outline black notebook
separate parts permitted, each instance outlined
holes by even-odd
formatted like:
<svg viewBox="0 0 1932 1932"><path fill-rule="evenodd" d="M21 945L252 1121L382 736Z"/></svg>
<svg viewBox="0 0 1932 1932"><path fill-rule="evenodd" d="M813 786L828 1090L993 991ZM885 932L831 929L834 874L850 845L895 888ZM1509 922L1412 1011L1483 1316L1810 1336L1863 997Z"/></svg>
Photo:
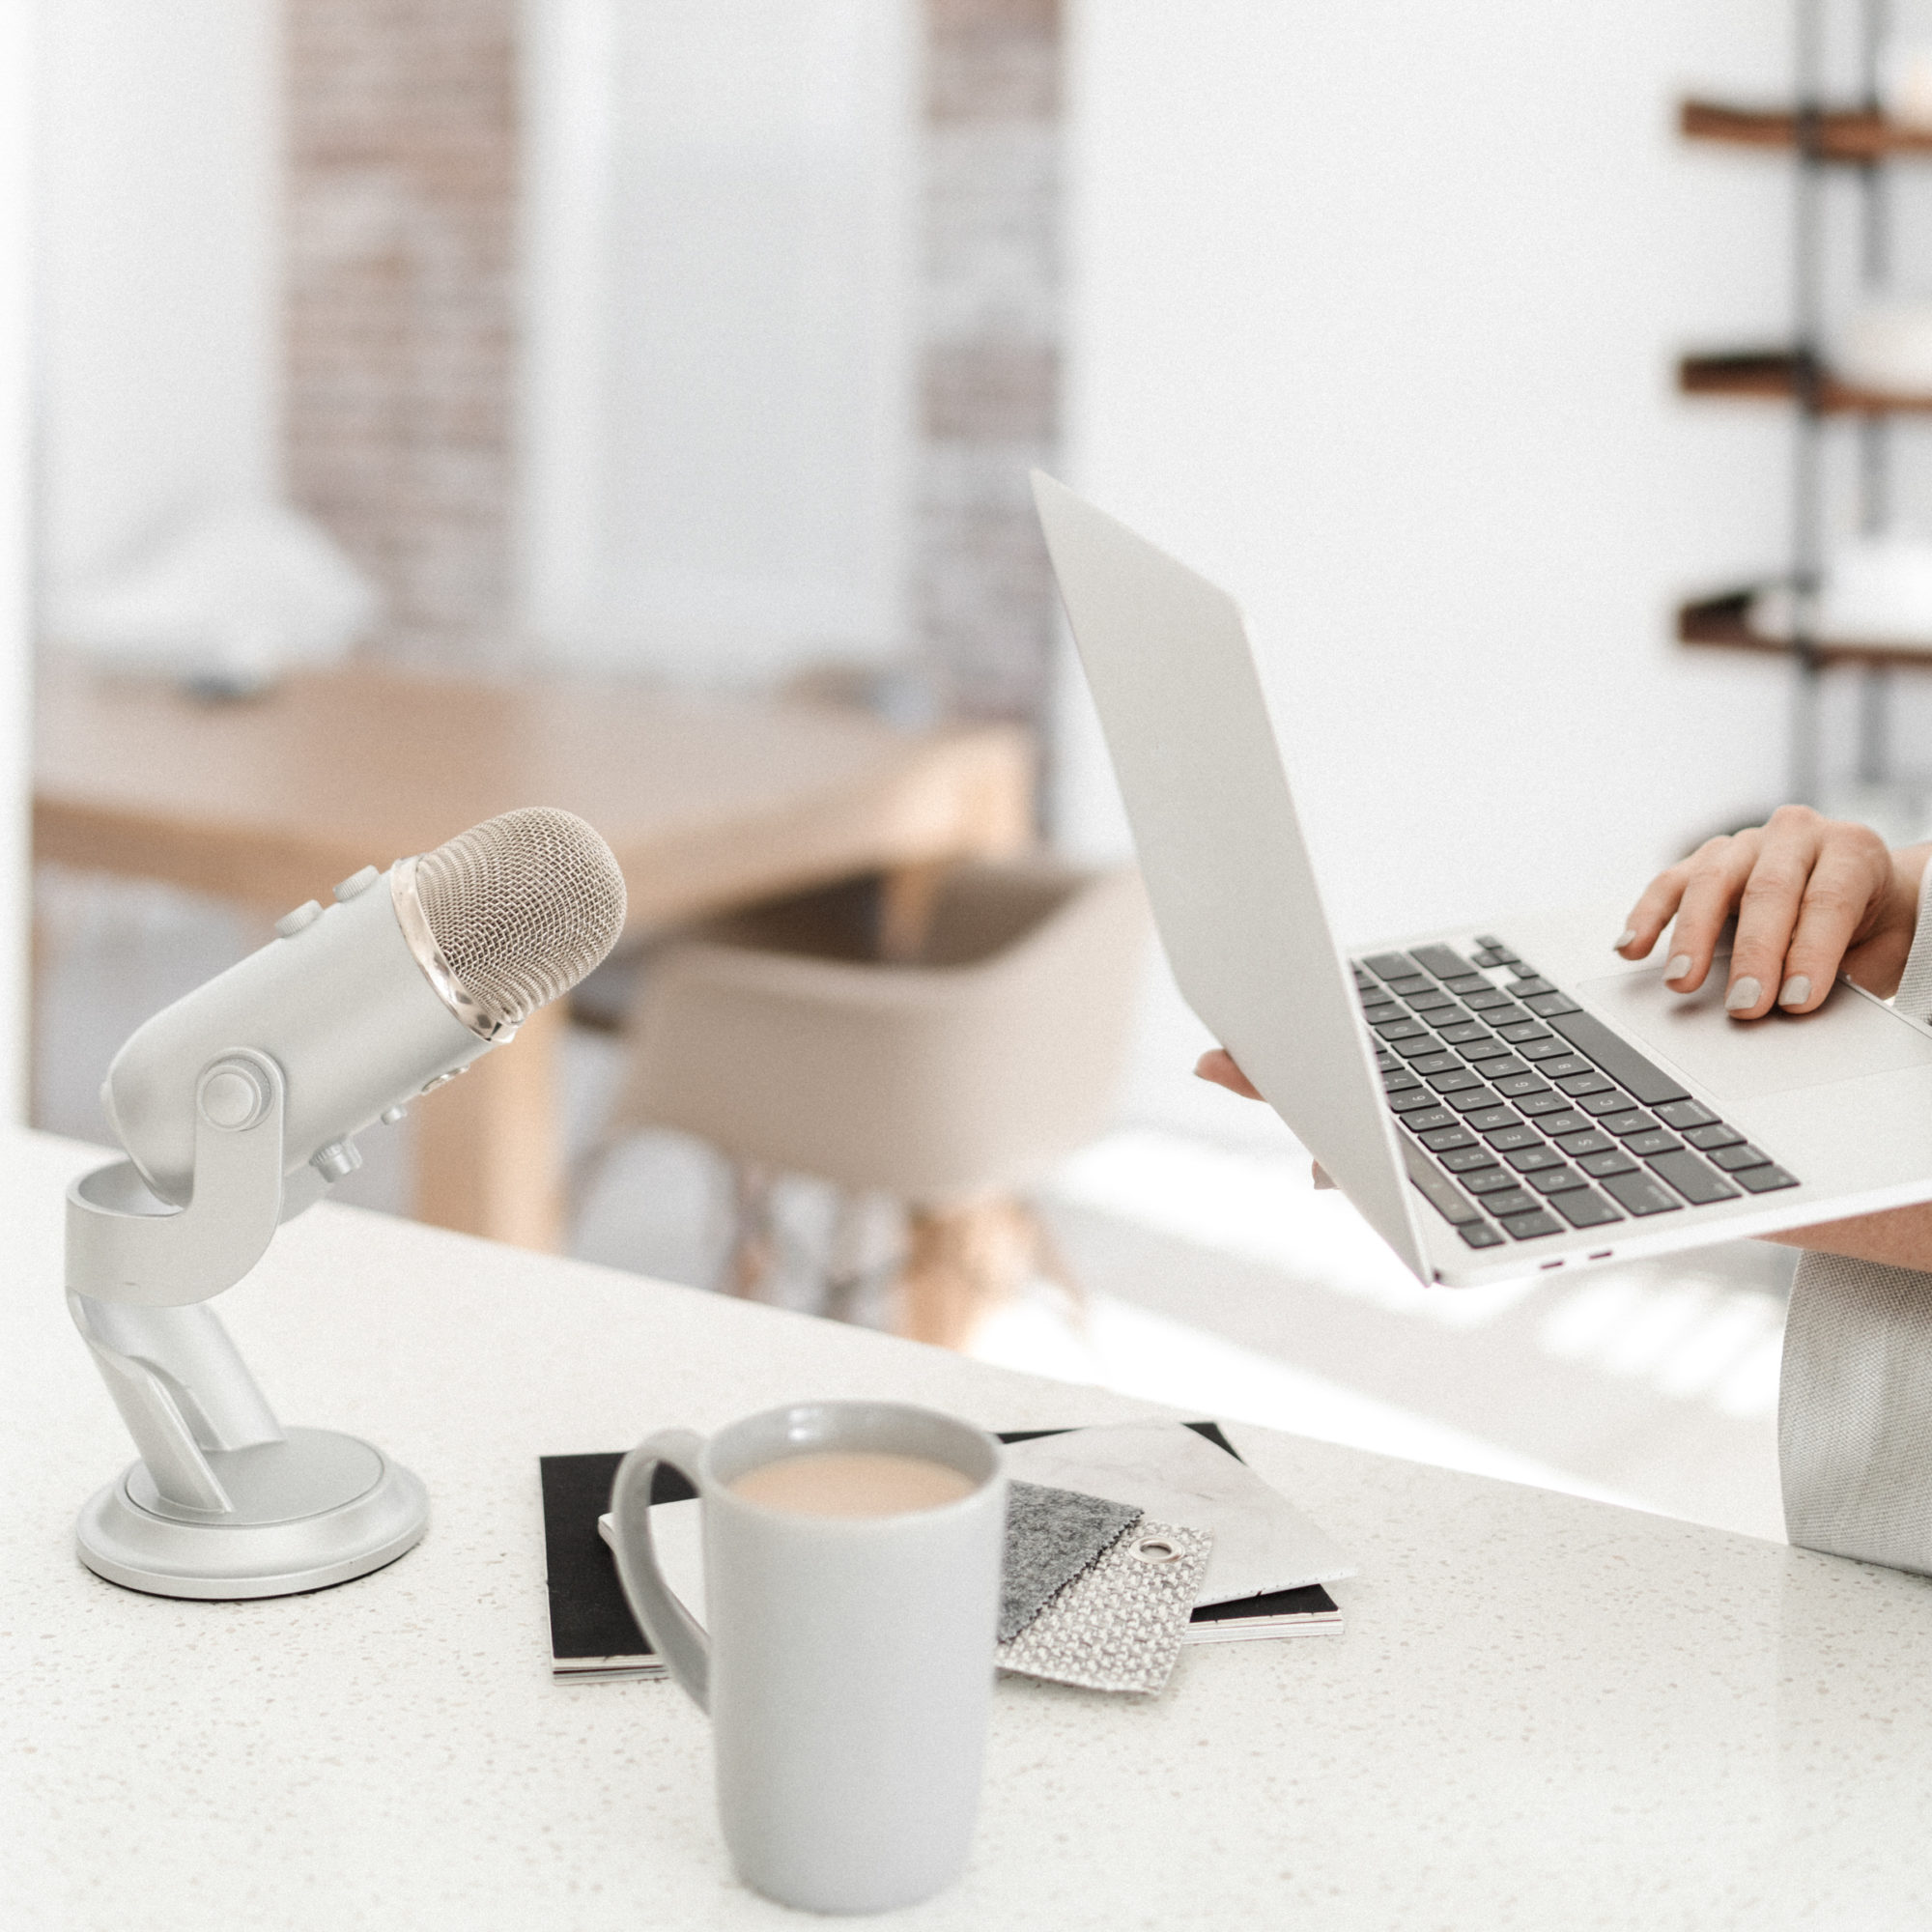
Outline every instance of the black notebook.
<svg viewBox="0 0 1932 1932"><path fill-rule="evenodd" d="M554 1676L560 1681L664 1677L665 1671L635 1621L619 1583L612 1558L599 1532L598 1518L608 1510L611 1486L624 1452L542 1457L540 1462ZM1339 1633L1343 1625L1340 1610L1323 1586L1310 1585L1195 1608L1187 1642L1209 1642ZM675 1470L660 1465L653 1482L653 1504L692 1500L696 1492ZM1241 1459L1216 1423L1199 1422L1186 1425L1230 1455ZM1047 1430L1001 1433L1002 1442L1017 1442L1066 1432Z"/></svg>

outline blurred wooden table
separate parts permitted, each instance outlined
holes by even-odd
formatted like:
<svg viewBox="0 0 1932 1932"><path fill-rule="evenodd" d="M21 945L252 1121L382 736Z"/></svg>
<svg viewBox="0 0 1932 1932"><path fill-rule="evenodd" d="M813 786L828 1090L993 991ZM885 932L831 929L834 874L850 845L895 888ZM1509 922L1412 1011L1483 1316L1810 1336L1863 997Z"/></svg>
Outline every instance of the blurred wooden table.
<svg viewBox="0 0 1932 1932"><path fill-rule="evenodd" d="M296 677L261 699L209 704L160 683L106 679L59 664L44 673L37 700L35 858L175 884L278 914L362 867L430 848L478 820L519 805L563 806L599 828L625 872L633 932L865 873L884 872L909 906L938 866L1021 847L1032 836L1033 755L1026 733L999 724L905 733L861 712L811 705L681 696L639 685L565 676L497 683L407 676L363 666ZM436 1224L542 1249L561 1236L561 1158L554 1061L563 1014L552 1007L421 1108L416 1140L415 1213Z"/></svg>

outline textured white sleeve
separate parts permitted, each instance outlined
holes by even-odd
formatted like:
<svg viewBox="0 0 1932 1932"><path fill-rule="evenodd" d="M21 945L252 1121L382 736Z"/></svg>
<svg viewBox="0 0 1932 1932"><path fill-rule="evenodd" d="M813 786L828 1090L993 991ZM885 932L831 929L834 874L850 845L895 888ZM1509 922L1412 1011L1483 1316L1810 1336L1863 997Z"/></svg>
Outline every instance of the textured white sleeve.
<svg viewBox="0 0 1932 1932"><path fill-rule="evenodd" d="M1779 1456L1787 1535L1795 1546L1932 1575L1932 1274L1808 1251L1797 1268L1785 1336L1779 1404ZM1932 867L1920 889L1917 931L1893 1004L1918 1018L1932 1018Z"/></svg>

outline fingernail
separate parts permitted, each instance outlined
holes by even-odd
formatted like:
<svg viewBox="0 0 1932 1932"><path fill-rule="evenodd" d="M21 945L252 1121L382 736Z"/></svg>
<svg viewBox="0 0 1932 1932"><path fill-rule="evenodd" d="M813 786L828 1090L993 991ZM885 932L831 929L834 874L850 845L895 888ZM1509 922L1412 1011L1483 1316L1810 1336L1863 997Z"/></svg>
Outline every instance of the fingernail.
<svg viewBox="0 0 1932 1932"><path fill-rule="evenodd" d="M1687 975L1690 971L1691 961L1690 955L1678 954L1669 959L1663 976L1666 980L1674 980Z"/></svg>
<svg viewBox="0 0 1932 1932"><path fill-rule="evenodd" d="M1808 977L1804 975L1793 975L1784 982L1778 997L1778 1005L1793 1009L1804 1004L1810 998L1811 987Z"/></svg>
<svg viewBox="0 0 1932 1932"><path fill-rule="evenodd" d="M1725 999L1726 1011L1737 1011L1748 1009L1756 1006L1761 998L1761 986L1757 978L1747 976L1735 981L1730 988Z"/></svg>
<svg viewBox="0 0 1932 1932"><path fill-rule="evenodd" d="M1613 943L1613 950L1620 952L1634 942L1636 935L1634 928L1626 928Z"/></svg>

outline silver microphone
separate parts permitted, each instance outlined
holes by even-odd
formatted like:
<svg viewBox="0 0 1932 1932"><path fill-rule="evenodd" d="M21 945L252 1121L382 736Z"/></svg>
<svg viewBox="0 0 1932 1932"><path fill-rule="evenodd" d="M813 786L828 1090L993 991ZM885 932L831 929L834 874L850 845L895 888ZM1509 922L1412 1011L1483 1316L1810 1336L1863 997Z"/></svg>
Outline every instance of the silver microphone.
<svg viewBox="0 0 1932 1932"><path fill-rule="evenodd" d="M277 923L278 938L144 1023L114 1056L100 1096L111 1127L150 1188L164 1202L185 1206L192 1192L197 1107L222 1127L248 1127L270 1103L266 1082L235 1049L252 1049L279 1065L285 1089L285 1175L309 1167L330 1181L360 1164L352 1136L460 1072L536 1010L571 988L609 953L623 929L627 895L611 848L584 820L558 809L526 808L485 820L425 855L400 860L385 874L368 867L338 886L327 910L313 899Z"/></svg>

